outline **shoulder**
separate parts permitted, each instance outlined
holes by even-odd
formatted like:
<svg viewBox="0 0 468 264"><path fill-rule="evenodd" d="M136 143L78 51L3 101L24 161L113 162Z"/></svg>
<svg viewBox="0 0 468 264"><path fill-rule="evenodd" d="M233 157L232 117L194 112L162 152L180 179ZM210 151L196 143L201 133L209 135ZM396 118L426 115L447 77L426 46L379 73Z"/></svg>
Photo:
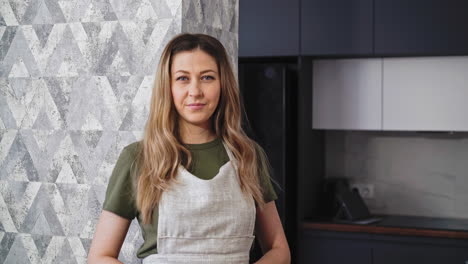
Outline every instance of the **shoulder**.
<svg viewBox="0 0 468 264"><path fill-rule="evenodd" d="M136 141L129 144L124 147L125 150L132 152L136 152L140 146L141 142L142 143L141 139L140 141Z"/></svg>
<svg viewBox="0 0 468 264"><path fill-rule="evenodd" d="M124 146L119 155L115 166L117 170L122 170L126 171L134 168L137 156L141 141L136 141Z"/></svg>
<svg viewBox="0 0 468 264"><path fill-rule="evenodd" d="M140 141L136 141L129 144L124 147L122 151L122 154L125 154L132 157L135 157L138 152L139 149L141 145L141 139Z"/></svg>

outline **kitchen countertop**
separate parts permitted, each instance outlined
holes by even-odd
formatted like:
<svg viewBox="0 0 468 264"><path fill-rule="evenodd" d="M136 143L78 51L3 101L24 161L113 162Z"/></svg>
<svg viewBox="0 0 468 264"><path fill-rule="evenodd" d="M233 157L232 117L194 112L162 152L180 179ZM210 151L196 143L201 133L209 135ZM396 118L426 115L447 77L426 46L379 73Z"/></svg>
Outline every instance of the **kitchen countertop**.
<svg viewBox="0 0 468 264"><path fill-rule="evenodd" d="M382 219L380 222L369 224L346 223L317 220L305 220L302 225L303 228L308 229L349 232L354 232L380 234L435 237L468 239L468 219L442 218L411 216L387 215L381 215Z"/></svg>

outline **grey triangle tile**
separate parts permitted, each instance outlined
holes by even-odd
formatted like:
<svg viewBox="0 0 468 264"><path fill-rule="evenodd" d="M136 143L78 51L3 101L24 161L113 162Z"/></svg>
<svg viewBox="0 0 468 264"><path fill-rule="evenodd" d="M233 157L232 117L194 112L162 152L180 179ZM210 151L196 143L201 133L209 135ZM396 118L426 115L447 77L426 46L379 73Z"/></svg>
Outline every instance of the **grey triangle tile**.
<svg viewBox="0 0 468 264"><path fill-rule="evenodd" d="M90 252L89 251L92 241L92 239L82 238L80 238L81 244L82 242L83 248L84 248L86 252Z"/></svg>
<svg viewBox="0 0 468 264"><path fill-rule="evenodd" d="M193 21L209 25L207 26L212 26L212 24L214 19L214 15L219 12L219 2L221 1L200 1L199 11L198 12L202 15L197 20L193 20ZM197 5L194 6L197 7Z"/></svg>
<svg viewBox="0 0 468 264"><path fill-rule="evenodd" d="M36 170L38 175L39 181L44 182L49 181L49 168L52 161L53 153L55 153L59 147L59 142L66 136L66 132L62 130L21 130L20 132L24 140L24 143L28 150L28 152Z"/></svg>
<svg viewBox="0 0 468 264"><path fill-rule="evenodd" d="M27 24L29 25L34 23L33 21L39 8L40 8L40 1L30 1L23 16L22 17L21 24Z"/></svg>
<svg viewBox="0 0 468 264"><path fill-rule="evenodd" d="M37 6L37 1L32 1L32 3L29 1L9 1L9 3L14 14L19 24L32 24L28 20L28 19L31 15L30 16L31 9L35 9L36 4Z"/></svg>
<svg viewBox="0 0 468 264"><path fill-rule="evenodd" d="M40 43L42 48L44 48L44 47L47 42L49 36L54 26L53 24L36 24L32 26L35 31Z"/></svg>
<svg viewBox="0 0 468 264"><path fill-rule="evenodd" d="M31 181L40 181L39 175L37 171L29 153L30 152L26 152L22 160L21 159L21 164L25 171L26 171L28 180Z"/></svg>
<svg viewBox="0 0 468 264"><path fill-rule="evenodd" d="M109 40L109 43L113 43L112 45L108 45L103 51L103 53L98 62L96 72L99 75L105 75L112 74L114 73L108 70L114 60L116 54L120 54L123 60L123 62L128 69L130 74L135 74L134 67L134 60L135 56L133 53L133 45L131 40L129 40L120 23L118 23L115 27Z"/></svg>
<svg viewBox="0 0 468 264"><path fill-rule="evenodd" d="M104 21L104 16L99 8L96 4L98 4L98 3L94 1L90 1L83 5L85 7L82 11L80 16L79 21L88 22L100 22Z"/></svg>
<svg viewBox="0 0 468 264"><path fill-rule="evenodd" d="M38 218L41 214L44 216L44 220L48 223L48 228L43 228L39 231L46 232L50 230L50 234L43 234L46 235L51 235L64 236L65 234L61 224L54 209L52 205L52 198L47 194L53 190L47 190L51 188L53 184L42 184L32 204L28 210L28 212L24 220L19 229L20 232L25 233L33 233ZM37 228L41 228L40 226Z"/></svg>
<svg viewBox="0 0 468 264"><path fill-rule="evenodd" d="M50 130L54 129L54 127L47 114L43 107L42 109L37 117L37 118L32 127L32 129L46 130Z"/></svg>
<svg viewBox="0 0 468 264"><path fill-rule="evenodd" d="M81 51L69 26L70 25L66 25L63 31L63 35L62 35L53 52L49 57L45 69L43 70L45 75L52 76L56 76L60 78L67 77L75 77L86 74L88 70L88 63L81 52ZM60 68L64 66L66 68Z"/></svg>
<svg viewBox="0 0 468 264"><path fill-rule="evenodd" d="M40 258L43 258L46 251L51 241L52 237L53 236L47 235L43 235L31 234L31 236L37 248Z"/></svg>
<svg viewBox="0 0 468 264"><path fill-rule="evenodd" d="M0 26L6 26L6 23L3 17L4 16L0 16Z"/></svg>
<svg viewBox="0 0 468 264"><path fill-rule="evenodd" d="M8 51L5 55L2 68L0 71L1 76L6 77L36 77L41 76L41 71L38 66L33 55L29 46L29 42L25 36L23 31L20 27L17 31L11 43Z"/></svg>
<svg viewBox="0 0 468 264"><path fill-rule="evenodd" d="M31 261L29 260L27 251L20 235L17 235L10 249L7 254L3 264L19 264L17 263L26 264L31 263Z"/></svg>
<svg viewBox="0 0 468 264"><path fill-rule="evenodd" d="M50 10L55 9L54 13L58 13L63 16L64 22L80 22L80 20L88 6L91 0L73 1L63 1L51 0L47 0L48 5Z"/></svg>
<svg viewBox="0 0 468 264"><path fill-rule="evenodd" d="M43 0L39 0L41 1L35 1L37 2L36 11L31 14L31 18L30 20L31 24L53 24L54 20L47 6Z"/></svg>
<svg viewBox="0 0 468 264"><path fill-rule="evenodd" d="M50 13L53 18L54 23L63 23L67 22L62 10L59 4L59 1L55 0L44 0L44 2L46 5Z"/></svg>
<svg viewBox="0 0 468 264"><path fill-rule="evenodd" d="M51 228L48 223L48 222L43 213L39 213L38 218L37 216L36 221L33 226L31 230L30 229L30 234L45 235L49 235L53 232L51 232Z"/></svg>
<svg viewBox="0 0 468 264"><path fill-rule="evenodd" d="M234 33L238 33L238 16L235 14L234 13L231 17L231 19L229 21L228 27L227 27L229 31Z"/></svg>
<svg viewBox="0 0 468 264"><path fill-rule="evenodd" d="M65 78L55 77L45 77L44 80L46 84L48 91L56 106L62 120L63 120L65 127L68 127L67 122L67 115L69 111L70 102L71 96L71 92L73 84L77 81L79 77L69 77Z"/></svg>
<svg viewBox="0 0 468 264"><path fill-rule="evenodd" d="M7 181L7 186L3 186L2 195L5 202L14 225L17 230L21 232L20 228L27 214L30 207L34 200L41 185L40 183L32 182Z"/></svg>
<svg viewBox="0 0 468 264"><path fill-rule="evenodd" d="M56 182L58 177L65 165L71 168L74 177L80 185L85 183L85 169L83 165L80 160L78 153L74 150L73 146L68 146L73 149L59 150L64 152L63 153L59 153L57 158L53 157L53 162L49 171L50 182ZM66 140L67 138L63 139Z"/></svg>
<svg viewBox="0 0 468 264"><path fill-rule="evenodd" d="M102 0L98 2L96 2L96 4L102 14L105 21L113 21L118 20L118 19L109 0Z"/></svg>
<svg viewBox="0 0 468 264"><path fill-rule="evenodd" d="M107 78L115 95L123 106L124 105L132 102L145 76L138 75L128 76L112 75L108 75Z"/></svg>
<svg viewBox="0 0 468 264"><path fill-rule="evenodd" d="M145 31L144 29L143 37L143 41L145 45L149 42L148 41L150 38L156 25L157 21L156 19L150 19L145 21L144 20Z"/></svg>
<svg viewBox="0 0 468 264"><path fill-rule="evenodd" d="M132 129L134 126L134 117L132 108L131 107L123 119L121 124L118 130L121 131L127 131L132 130Z"/></svg>
<svg viewBox="0 0 468 264"><path fill-rule="evenodd" d="M97 146L102 135L103 135L103 131L79 131L82 133L82 137L89 148L90 147L91 149L95 149Z"/></svg>
<svg viewBox="0 0 468 264"><path fill-rule="evenodd" d="M169 6L168 7L168 2L167 0L150 0L151 3L153 8L157 15L158 20L159 19L167 18L171 18L174 16L173 15ZM179 0L170 0L168 1L176 2L181 1Z"/></svg>
<svg viewBox="0 0 468 264"><path fill-rule="evenodd" d="M0 49L0 60L3 61L10 48L12 42L16 34L19 27L17 26L7 26L5 31L1 39L2 46L1 44ZM0 76L7 76L3 73L0 73Z"/></svg>
<svg viewBox="0 0 468 264"><path fill-rule="evenodd" d="M76 260L75 256L71 247L67 239L64 239L63 242L62 246L60 249L57 253L56 257L52 263L63 264L78 264Z"/></svg>
<svg viewBox="0 0 468 264"><path fill-rule="evenodd" d="M90 198L91 200L96 199L99 204L101 207L99 210L103 209L102 208L103 203L105 199L105 194L107 186L103 185L92 185L91 187L90 194Z"/></svg>
<svg viewBox="0 0 468 264"><path fill-rule="evenodd" d="M123 92L124 93L126 90L126 86L121 84L127 84L130 77L131 76L122 76L115 74L113 75L108 75L107 78L116 97L120 98Z"/></svg>
<svg viewBox="0 0 468 264"><path fill-rule="evenodd" d="M17 233L7 233L9 232L5 233L4 234L0 242L0 263L4 263L5 260L8 255L8 253L10 250L15 240Z"/></svg>
<svg viewBox="0 0 468 264"><path fill-rule="evenodd" d="M81 25L82 23L83 28L86 33L88 38L91 39L97 39L99 34L101 31L101 25L100 23L92 22L82 22Z"/></svg>
<svg viewBox="0 0 468 264"><path fill-rule="evenodd" d="M110 3L116 15L116 16L120 21L125 20L130 20L134 19L134 18L139 6L140 6L141 0L130 0L126 1L114 0L109 0Z"/></svg>
<svg viewBox="0 0 468 264"><path fill-rule="evenodd" d="M31 95L30 94L35 92L35 90L33 86L32 85L32 80L29 78L11 78L13 79L9 79L11 89L11 93L9 94L13 95L13 98L23 103L27 103L27 102L26 98Z"/></svg>
<svg viewBox="0 0 468 264"><path fill-rule="evenodd" d="M201 5L200 1L192 0L183 0L183 6L186 6L186 9L184 13L184 17L182 18L189 20L203 23L203 17L202 12Z"/></svg>
<svg viewBox="0 0 468 264"><path fill-rule="evenodd" d="M85 227L89 220L88 218L83 218L83 216L87 216L89 211L88 203L88 199L90 188L89 186L80 185L76 184L58 183L57 188L64 202L65 208L68 216L61 216L62 223L66 228L66 232L68 236L72 235L76 236L80 235Z"/></svg>
<svg viewBox="0 0 468 264"><path fill-rule="evenodd" d="M95 188L91 188L89 191L88 196L88 203L87 210L91 216L95 216L95 217L99 216L102 210L102 204L97 196L95 191L96 189Z"/></svg>
<svg viewBox="0 0 468 264"><path fill-rule="evenodd" d="M0 164L0 180L8 180L12 173L15 168L16 165L21 162L21 160L27 152L27 150L24 144L22 137L20 133L17 133L13 142L3 163Z"/></svg>
<svg viewBox="0 0 468 264"><path fill-rule="evenodd" d="M9 107L0 107L0 118L4 125L6 129L17 129L18 127L15 119L14 116ZM5 96L0 96L0 105L4 106L8 105L8 103Z"/></svg>

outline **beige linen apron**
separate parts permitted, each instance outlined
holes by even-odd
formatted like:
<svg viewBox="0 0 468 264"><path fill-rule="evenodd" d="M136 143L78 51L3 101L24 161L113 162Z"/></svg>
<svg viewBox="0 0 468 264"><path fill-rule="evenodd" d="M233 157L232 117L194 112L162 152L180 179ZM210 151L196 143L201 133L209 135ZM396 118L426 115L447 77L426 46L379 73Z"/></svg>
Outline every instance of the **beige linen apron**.
<svg viewBox="0 0 468 264"><path fill-rule="evenodd" d="M236 162L229 148L223 143L230 160L221 167L217 175L212 180L203 180L193 175L180 165L177 177L178 183L173 184L169 190L163 192L159 205L157 248L158 254L151 255L143 259L143 264L190 263L249 263L249 252L254 238L253 234L254 230L256 211L254 199L251 195L244 195L240 188Z"/></svg>

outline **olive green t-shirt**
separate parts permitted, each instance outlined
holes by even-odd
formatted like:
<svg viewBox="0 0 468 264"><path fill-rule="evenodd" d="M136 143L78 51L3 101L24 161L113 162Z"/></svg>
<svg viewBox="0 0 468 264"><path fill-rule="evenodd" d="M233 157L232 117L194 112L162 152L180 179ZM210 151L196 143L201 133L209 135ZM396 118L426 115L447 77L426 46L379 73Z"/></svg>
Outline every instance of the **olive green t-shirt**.
<svg viewBox="0 0 468 264"><path fill-rule="evenodd" d="M151 224L143 225L141 215L136 208L131 179L131 174L136 168L132 164L135 158L137 152L138 142L134 142L123 149L117 161L110 177L103 205L103 210L109 211L127 219L131 220L136 217L140 225L144 241L137 253L137 258L143 258L149 255L157 253L157 234L158 210L154 210ZM218 174L220 167L230 160L220 137L212 141L201 144L186 144L192 155L192 163L188 171L192 174L202 179L212 179ZM273 187L269 175L261 175L260 181L265 202L269 202L278 199Z"/></svg>

